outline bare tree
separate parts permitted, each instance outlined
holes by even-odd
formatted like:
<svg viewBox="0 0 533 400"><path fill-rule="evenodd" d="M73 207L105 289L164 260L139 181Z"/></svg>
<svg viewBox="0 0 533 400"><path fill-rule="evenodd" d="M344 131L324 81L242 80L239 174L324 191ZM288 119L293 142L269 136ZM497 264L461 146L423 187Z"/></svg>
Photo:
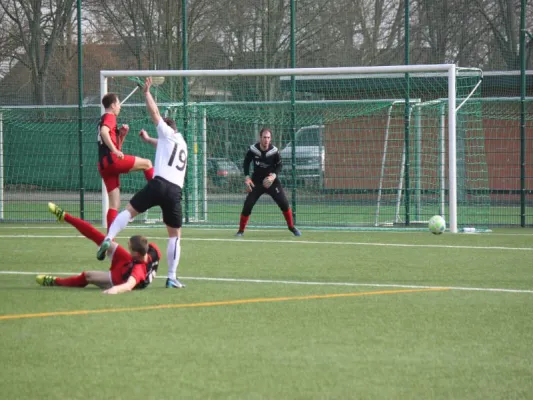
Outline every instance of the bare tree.
<svg viewBox="0 0 533 400"><path fill-rule="evenodd" d="M46 104L46 86L50 64L58 43L58 38L62 35L71 15L75 0L51 0L43 4L43 0L0 0L0 6L4 13L5 23L9 30L9 37L7 49L14 51L13 57L29 69L31 73L32 93L34 104Z"/></svg>
<svg viewBox="0 0 533 400"><path fill-rule="evenodd" d="M519 45L520 0L475 0L477 10L486 22L492 35L492 39L488 44L495 46L499 50L498 55L502 60L506 68L510 70L515 70L520 68ZM529 29L532 25L532 17L533 3L529 2L526 6L526 21L528 21ZM531 46L529 46L529 52L531 55Z"/></svg>
<svg viewBox="0 0 533 400"><path fill-rule="evenodd" d="M158 64L157 53L157 39L162 35L158 19L159 1L155 0L142 1L132 0L122 0L110 2L103 0L88 0L86 4L88 12L95 16L94 30L100 33L100 41L104 44L115 44L119 42L128 47L132 54L136 57L138 69L153 68Z"/></svg>
<svg viewBox="0 0 533 400"><path fill-rule="evenodd" d="M334 2L324 1L306 1L298 4L296 15L296 35L297 67L340 66L344 65L348 55L355 56L353 43L354 31L353 21L354 21L353 5L351 1L339 0Z"/></svg>
<svg viewBox="0 0 533 400"><path fill-rule="evenodd" d="M389 1L379 0L375 1L367 0L358 0L354 5L356 28L356 32L359 39L356 45L360 49L362 65L379 65L391 61L391 56L386 54L387 45L398 50L402 48L395 45L394 40L403 20L403 2L399 1ZM393 61L398 57L392 56Z"/></svg>
<svg viewBox="0 0 533 400"><path fill-rule="evenodd" d="M476 50L479 55L482 45L477 50L469 45L473 42L480 42L486 33L486 25L482 20L471 3L465 3L459 0L417 0L411 6L411 31L412 39L410 44L413 63L434 63L455 62L468 63L476 58ZM479 58L474 65L479 66Z"/></svg>

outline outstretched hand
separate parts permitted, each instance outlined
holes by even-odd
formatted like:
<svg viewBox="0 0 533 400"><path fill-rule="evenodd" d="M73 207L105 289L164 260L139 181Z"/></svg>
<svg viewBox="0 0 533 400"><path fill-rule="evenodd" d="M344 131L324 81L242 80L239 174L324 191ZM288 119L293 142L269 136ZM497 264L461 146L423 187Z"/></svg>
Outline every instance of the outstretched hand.
<svg viewBox="0 0 533 400"><path fill-rule="evenodd" d="M148 77L145 79L145 83L143 87L143 93L148 93L152 84L152 77Z"/></svg>

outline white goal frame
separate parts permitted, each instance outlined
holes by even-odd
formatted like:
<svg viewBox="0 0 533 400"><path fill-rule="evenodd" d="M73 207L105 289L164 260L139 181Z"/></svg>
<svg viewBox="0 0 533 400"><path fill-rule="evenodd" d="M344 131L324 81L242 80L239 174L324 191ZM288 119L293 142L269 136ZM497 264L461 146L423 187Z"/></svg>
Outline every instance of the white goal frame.
<svg viewBox="0 0 533 400"><path fill-rule="evenodd" d="M458 67L454 64L428 64L426 65L412 65L390 66L360 67L318 68L253 69L187 70L104 70L100 71L100 88L101 98L108 90L108 77L145 77L149 76L174 77L201 77L246 76L313 76L336 75L353 75L420 73L441 73L447 77L448 83L448 109L454 111L448 113L448 137L449 141L448 154L448 169L449 185L448 189L449 219L448 223L450 232L458 233L457 220L457 170L456 147L456 112L464 103L456 105L456 77ZM102 181L102 226L106 227L106 217L109 204L106 190ZM102 113L105 111L102 106Z"/></svg>

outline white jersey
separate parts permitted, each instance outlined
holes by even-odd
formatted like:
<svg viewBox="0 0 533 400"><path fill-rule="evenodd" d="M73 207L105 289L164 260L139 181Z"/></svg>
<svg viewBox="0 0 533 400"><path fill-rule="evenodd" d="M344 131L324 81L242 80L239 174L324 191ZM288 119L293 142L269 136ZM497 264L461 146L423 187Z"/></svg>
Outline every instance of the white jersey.
<svg viewBox="0 0 533 400"><path fill-rule="evenodd" d="M158 176L183 188L186 170L188 150L187 145L182 135L178 132L176 132L166 124L161 117L157 126L158 141L156 149L154 172L154 176Z"/></svg>

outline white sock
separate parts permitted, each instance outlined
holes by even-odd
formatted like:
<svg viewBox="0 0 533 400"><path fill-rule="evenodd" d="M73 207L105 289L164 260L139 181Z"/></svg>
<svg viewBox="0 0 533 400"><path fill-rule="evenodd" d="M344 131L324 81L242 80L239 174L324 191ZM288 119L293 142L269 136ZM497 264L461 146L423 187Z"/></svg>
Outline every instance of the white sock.
<svg viewBox="0 0 533 400"><path fill-rule="evenodd" d="M170 279L176 279L177 270L179 262L181 250L180 239L179 237L170 237L168 240L167 251L168 273L167 277Z"/></svg>
<svg viewBox="0 0 533 400"><path fill-rule="evenodd" d="M109 228L108 235L107 233L106 238L113 240L128 224L131 218L131 213L127 210L125 210L120 213L117 216Z"/></svg>

